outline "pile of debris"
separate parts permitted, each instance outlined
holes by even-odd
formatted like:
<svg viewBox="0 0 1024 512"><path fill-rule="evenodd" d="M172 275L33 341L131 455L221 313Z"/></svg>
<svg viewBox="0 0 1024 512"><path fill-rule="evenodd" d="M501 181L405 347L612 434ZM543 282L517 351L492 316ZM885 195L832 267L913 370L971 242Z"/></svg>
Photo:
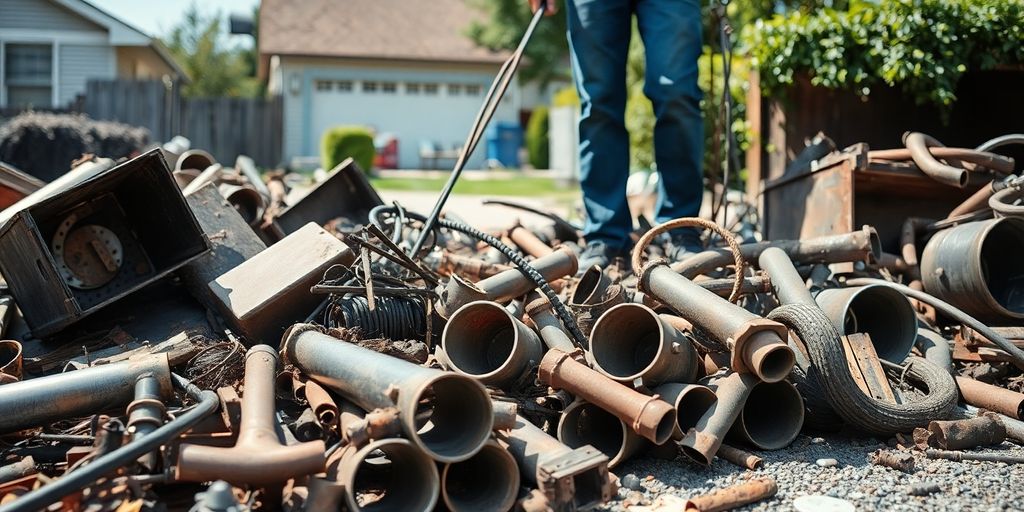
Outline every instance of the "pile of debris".
<svg viewBox="0 0 1024 512"><path fill-rule="evenodd" d="M607 267L578 268L581 231L558 215L532 229L517 222L500 232L483 232L451 216L433 220L381 200L352 161L344 162L310 191L291 190L283 176L262 177L244 156L227 169L199 150L176 155L155 150L123 163L94 158L0 213L0 267L7 286L1 309L0 346L0 511L189 509L198 510L587 510L616 498L619 479L610 471L640 453L655 453L699 469L718 457L750 470L761 464L753 450L782 450L802 432L846 429L897 440L894 449L872 453L872 462L902 471L913 470L912 450L926 450L928 457L1022 462L1003 456L959 450L1009 441L1023 444L1024 270L1015 255L1024 247L1023 181L1012 174L1013 162L993 153L942 148L926 137L913 135L907 155L895 150L872 157L887 166L914 158L904 171L965 187L969 174L992 180L943 220L890 218L903 234L897 252L887 251L874 226L797 239L746 241L703 219L677 219L636 233L632 257ZM779 490L772 479L758 479L673 505L688 510L723 510L770 497ZM701 228L711 249L669 262L663 240L680 228ZM839 162L850 150L824 157Z"/></svg>

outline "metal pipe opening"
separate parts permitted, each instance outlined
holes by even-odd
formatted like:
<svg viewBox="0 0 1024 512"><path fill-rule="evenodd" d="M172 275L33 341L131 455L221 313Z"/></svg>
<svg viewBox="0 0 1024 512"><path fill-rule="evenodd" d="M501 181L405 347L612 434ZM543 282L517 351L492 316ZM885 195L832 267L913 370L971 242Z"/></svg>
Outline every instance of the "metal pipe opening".
<svg viewBox="0 0 1024 512"><path fill-rule="evenodd" d="M445 504L452 512L469 511L489 511L502 512L512 509L519 491L520 479L519 469L514 457L496 442L490 441L476 455L464 461L445 465L441 477L441 494Z"/></svg>
<svg viewBox="0 0 1024 512"><path fill-rule="evenodd" d="M359 450L343 457L338 469L340 481L346 489L346 501L350 511L430 511L436 506L439 492L439 476L435 463L406 439L387 439L373 442Z"/></svg>
<svg viewBox="0 0 1024 512"><path fill-rule="evenodd" d="M761 382L756 384L747 399L731 432L758 448L768 450L781 449L790 444L798 435L803 425L804 417L804 407L802 398L794 386L785 380L772 383Z"/></svg>
<svg viewBox="0 0 1024 512"><path fill-rule="evenodd" d="M414 432L412 440L435 459L444 462L452 462L467 458L478 451L490 436L493 418L490 398L480 384L466 377L450 373L440 373L423 385L418 392L399 398L401 411L416 411L415 415L403 414L401 420L405 423L407 432Z"/></svg>
<svg viewBox="0 0 1024 512"><path fill-rule="evenodd" d="M453 314L447 323L442 338L442 347L453 369L478 379L485 383L501 386L515 380L525 373L531 361L537 363L543 354L541 341L533 331L515 318L497 302L479 301L465 305Z"/></svg>
<svg viewBox="0 0 1024 512"><path fill-rule="evenodd" d="M608 467L612 468L636 454L642 448L647 445L647 441L635 433L623 422L615 416L595 405L584 401L576 401L564 410L557 428L558 439L566 445L573 448L590 445L609 457ZM670 417L674 424L674 418Z"/></svg>
<svg viewBox="0 0 1024 512"><path fill-rule="evenodd" d="M705 386L694 384L666 383L654 389L654 392L661 396L662 400L673 405L676 411L676 427L673 437L680 441L684 434L692 428L696 427L699 421L716 403L717 397L711 389Z"/></svg>
<svg viewBox="0 0 1024 512"><path fill-rule="evenodd" d="M594 362L600 371L616 380L627 382L640 378L646 383L672 382L676 381L687 382L695 379L697 370L697 354L691 343L679 331L663 322L656 312L643 305L626 303L613 307L600 317L591 334L590 347Z"/></svg>
<svg viewBox="0 0 1024 512"><path fill-rule="evenodd" d="M884 286L868 285L868 286L837 289L827 289L820 292L815 299L841 334L865 333L869 335L876 352L880 358L898 364L903 362L909 354L917 339L917 319L913 308L907 299L900 292Z"/></svg>

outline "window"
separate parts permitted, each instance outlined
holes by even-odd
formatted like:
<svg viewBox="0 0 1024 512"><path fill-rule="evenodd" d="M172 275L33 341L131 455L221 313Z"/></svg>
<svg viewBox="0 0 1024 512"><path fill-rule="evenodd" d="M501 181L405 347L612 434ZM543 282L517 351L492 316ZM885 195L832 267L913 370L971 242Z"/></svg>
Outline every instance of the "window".
<svg viewBox="0 0 1024 512"><path fill-rule="evenodd" d="M473 96L479 96L483 88L478 84L467 84L465 88L466 95Z"/></svg>
<svg viewBox="0 0 1024 512"><path fill-rule="evenodd" d="M331 91L333 82L324 80L316 80L316 91Z"/></svg>
<svg viewBox="0 0 1024 512"><path fill-rule="evenodd" d="M427 83L429 84L424 84L423 88L425 95L437 95L439 90L439 85L435 83Z"/></svg>
<svg viewBox="0 0 1024 512"><path fill-rule="evenodd" d="M352 92L354 88L353 82L349 80L345 80L343 81L337 81L336 84L337 90L340 92Z"/></svg>
<svg viewBox="0 0 1024 512"><path fill-rule="evenodd" d="M405 84L405 89L406 93L412 95L416 95L420 94L421 88L421 84L414 82L410 82Z"/></svg>
<svg viewBox="0 0 1024 512"><path fill-rule="evenodd" d="M395 94L397 91L397 83L393 82L381 82L381 91L385 94Z"/></svg>
<svg viewBox="0 0 1024 512"><path fill-rule="evenodd" d="M362 84L362 91L365 93L375 93L379 91L380 86L378 82L372 81L364 81Z"/></svg>
<svg viewBox="0 0 1024 512"><path fill-rule="evenodd" d="M461 95L463 86L460 84L448 84L447 91L449 96L457 96Z"/></svg>
<svg viewBox="0 0 1024 512"><path fill-rule="evenodd" d="M35 44L6 44L4 57L5 69L4 83L7 89L7 105L11 107L21 107L36 106L51 107L53 103L52 96L53 46L48 44L41 45Z"/></svg>

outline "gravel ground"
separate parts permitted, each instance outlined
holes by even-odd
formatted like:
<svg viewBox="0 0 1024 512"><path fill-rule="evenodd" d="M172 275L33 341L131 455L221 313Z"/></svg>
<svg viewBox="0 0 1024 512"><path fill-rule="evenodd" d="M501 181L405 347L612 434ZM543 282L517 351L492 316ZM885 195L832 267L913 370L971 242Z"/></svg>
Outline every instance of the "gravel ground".
<svg viewBox="0 0 1024 512"><path fill-rule="evenodd" d="M971 461L959 462L925 459L923 452L915 452L915 471L910 474L868 463L867 454L887 446L877 438L859 438L835 435L818 438L801 435L788 449L756 453L764 459L764 465L756 471L748 471L717 458L710 469L702 469L681 459L670 461L645 457L632 460L613 470L623 484L616 499L605 510L645 510L637 506L656 505L658 496L669 495L687 498L707 493L756 476L771 476L777 481L779 491L775 497L737 510L794 510L793 500L806 495L822 495L845 499L859 510L909 510L974 511L1024 510L1024 465ZM910 486L924 482L937 484L941 490L928 496L913 496L907 493ZM1007 443L978 450L1024 455L1024 448ZM820 459L834 459L839 463L831 467L821 467L815 462ZM663 499L665 510L681 510L677 503Z"/></svg>

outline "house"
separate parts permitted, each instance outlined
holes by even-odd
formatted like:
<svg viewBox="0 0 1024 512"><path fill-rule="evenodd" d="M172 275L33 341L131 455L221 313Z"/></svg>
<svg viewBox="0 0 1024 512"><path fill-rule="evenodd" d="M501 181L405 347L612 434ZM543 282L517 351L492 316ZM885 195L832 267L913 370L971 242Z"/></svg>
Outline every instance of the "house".
<svg viewBox="0 0 1024 512"><path fill-rule="evenodd" d="M165 48L157 41L113 16L82 0L0 0L0 108L63 108L85 91L87 81L94 79L139 79L184 78L185 74L173 61Z"/></svg>
<svg viewBox="0 0 1024 512"><path fill-rule="evenodd" d="M321 134L336 125L365 125L379 134L391 134L398 139L398 167L417 168L431 161L421 158L421 148L449 158L462 143L506 54L477 47L466 35L467 26L480 13L461 0L263 0L260 7L259 32L260 75L267 80L269 92L283 96L283 153L286 161L318 156ZM518 124L521 101L520 86L514 82L492 121ZM480 168L485 165L486 145L482 141L467 167ZM450 159L437 164L451 165Z"/></svg>

